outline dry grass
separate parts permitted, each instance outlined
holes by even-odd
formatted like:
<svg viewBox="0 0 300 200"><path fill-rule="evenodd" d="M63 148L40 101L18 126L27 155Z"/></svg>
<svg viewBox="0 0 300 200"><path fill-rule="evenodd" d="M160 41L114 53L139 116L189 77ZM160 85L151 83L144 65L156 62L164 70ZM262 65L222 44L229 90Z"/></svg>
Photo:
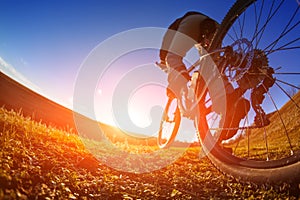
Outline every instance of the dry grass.
<svg viewBox="0 0 300 200"><path fill-rule="evenodd" d="M86 150L81 138L67 131L62 131L36 122L24 117L19 113L0 108L0 115L0 199L159 199L232 199L236 198L241 199L259 199L263 198L268 199L297 199L297 193L293 193L289 185L272 186L268 185L262 187L246 183L240 183L223 175L213 167L206 158L199 160L199 148L190 148L185 151L172 163L160 169L146 173L137 174L117 170L106 165L104 161L98 161ZM143 158L147 156L146 152L153 151L153 147L133 146L126 144L118 144L122 151L141 154ZM89 145L94 144L96 149L109 157L112 153L110 148L103 142L89 141ZM167 154L163 154L155 159L159 160L164 157L172 157L177 151L178 155L182 149L174 149ZM119 155L114 155L112 160L117 163L125 159ZM130 164L135 164L130 162L126 161Z"/></svg>
<svg viewBox="0 0 300 200"><path fill-rule="evenodd" d="M248 157L248 151L249 149L250 158L259 158L266 159L268 153L270 159L278 159L291 154L291 149L295 152L300 151L300 108L296 104L300 105L300 92L293 97L294 102L290 101L285 104L279 111L274 113L270 118L271 123L267 126L263 128L257 129L253 129L248 131L248 136L243 139L239 142L235 152L236 154L241 155ZM268 147L269 154L266 150L266 147Z"/></svg>

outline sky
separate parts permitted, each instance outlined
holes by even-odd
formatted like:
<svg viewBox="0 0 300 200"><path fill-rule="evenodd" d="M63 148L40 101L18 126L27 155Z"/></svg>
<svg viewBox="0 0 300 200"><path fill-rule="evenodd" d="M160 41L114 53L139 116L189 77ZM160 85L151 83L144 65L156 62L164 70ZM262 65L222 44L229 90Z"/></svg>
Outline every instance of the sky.
<svg viewBox="0 0 300 200"><path fill-rule="evenodd" d="M235 0L148 0L105 0L101 1L93 0L42 0L0 0L0 70L35 91L54 101L67 107L73 109L75 91L82 73L87 69L86 63L93 57L95 52L111 42L116 45L107 49L104 58L108 57L122 50L116 48L129 41L123 41L127 33L135 33L148 27L156 28L158 32L163 31L159 28L167 28L173 20L181 16L188 11L198 11L204 13L219 22L221 21ZM98 77L91 89L94 98L92 104L95 113L91 116L102 122L114 125L118 124L118 114L113 113L114 102L127 104L130 119L142 126L146 126L153 120L150 115L156 116L156 112L162 112L154 107L165 103L164 86L167 77L153 65L158 59L158 49L147 48L142 50L136 49L126 54L119 55L102 71L94 70ZM122 100L117 92L122 92L127 89L121 87L123 82L131 74L139 73L136 77L141 77L141 81L147 77L153 77L157 79L159 84L150 84L151 80L142 84L144 90L135 87L133 92L127 95L129 99ZM144 67L146 74L137 71L137 66ZM145 32L144 37L156 37Z"/></svg>
<svg viewBox="0 0 300 200"><path fill-rule="evenodd" d="M72 109L74 87L81 65L93 49L102 42L117 34L133 29L147 27L156 27L167 28L172 21L186 12L193 10L202 12L210 16L220 22L228 9L232 4L234 0L219 1L216 5L216 1L198 0L190 0L180 1L166 0L162 1L158 0L145 1L135 0L126 1L120 0L99 1L91 0L87 1L79 0L70 1L52 0L35 1L29 0L25 1L19 0L1 0L0 15L0 60L2 68L6 73L42 95ZM152 56L148 62L154 62L158 60L157 52L152 52ZM109 116L103 117L104 113L100 120L109 123L113 123ZM105 95L100 87L98 91L98 95Z"/></svg>
<svg viewBox="0 0 300 200"><path fill-rule="evenodd" d="M30 1L1 0L0 17L0 57L6 62L15 68L21 74L38 87L49 97L63 101L71 96L75 77L79 67L90 51L103 41L114 35L127 30L143 27L166 27L176 18L189 10L198 10L208 14L220 21L233 1L221 1L216 9L214 1L199 0L177 1L140 1L136 0L126 1L119 0L101 1L62 1L58 0Z"/></svg>

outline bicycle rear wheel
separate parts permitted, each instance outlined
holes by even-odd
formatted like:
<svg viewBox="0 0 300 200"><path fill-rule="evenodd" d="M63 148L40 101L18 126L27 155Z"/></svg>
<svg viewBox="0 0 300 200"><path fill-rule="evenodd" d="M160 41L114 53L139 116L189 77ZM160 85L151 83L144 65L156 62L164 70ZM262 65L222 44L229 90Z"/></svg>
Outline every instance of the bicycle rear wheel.
<svg viewBox="0 0 300 200"><path fill-rule="evenodd" d="M250 51L262 53L265 62L275 70L273 75L276 79L275 83L266 95L262 107L271 121L270 125L259 128L254 128L254 120L255 114L253 110L250 110L245 118L240 122L239 127L223 127L220 121L220 113L212 112L207 115L200 115L197 122L200 141L209 158L216 167L227 174L236 178L247 181L252 181L258 183L274 183L287 182L300 183L300 95L299 91L300 87L300 67L298 62L300 53L300 19L299 2L295 0L283 1L285 0L274 0L270 1L258 0L237 0L228 12L221 24L220 29L216 35L210 47L211 50L221 47L227 46L237 41L241 41L236 50L246 55ZM215 136L219 130L224 130L231 128L238 128L237 134L232 138L223 142L225 147L232 148L233 152L226 151L220 145L216 145L216 141ZM231 83L235 88L238 85L235 79L231 79ZM246 99L250 99L250 93L246 92L243 97ZM210 99L211 92L208 88L206 99ZM247 41L247 44L242 44L242 41ZM207 105L200 105L199 107L207 107Z"/></svg>
<svg viewBox="0 0 300 200"><path fill-rule="evenodd" d="M157 142L158 142L158 146L161 148L168 148L174 140L176 137L180 124L181 120L181 116L180 111L178 107L177 100L176 98L169 98L165 108L163 114L160 125Z"/></svg>

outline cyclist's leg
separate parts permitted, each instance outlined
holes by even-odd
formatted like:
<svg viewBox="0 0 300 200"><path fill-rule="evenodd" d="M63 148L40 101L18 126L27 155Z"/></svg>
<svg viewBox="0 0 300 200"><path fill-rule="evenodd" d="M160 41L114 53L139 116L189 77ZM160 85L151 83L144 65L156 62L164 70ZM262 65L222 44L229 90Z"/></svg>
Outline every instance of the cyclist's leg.
<svg viewBox="0 0 300 200"><path fill-rule="evenodd" d="M223 123L224 130L221 131L218 141L221 142L224 140L230 139L231 138L237 133L239 125L242 119L246 116L250 109L250 103L247 99L243 98L240 98L235 104L233 107L229 107L231 106L227 104L228 106L226 117L222 118L225 120L221 120L221 123Z"/></svg>
<svg viewBox="0 0 300 200"><path fill-rule="evenodd" d="M167 95L170 97L174 96L175 97L179 98L180 96L180 92L181 90L186 88L188 80L190 79L190 77L183 62L182 61L183 58L179 55L174 54L172 53L168 53L166 58L167 64L169 68L168 80Z"/></svg>

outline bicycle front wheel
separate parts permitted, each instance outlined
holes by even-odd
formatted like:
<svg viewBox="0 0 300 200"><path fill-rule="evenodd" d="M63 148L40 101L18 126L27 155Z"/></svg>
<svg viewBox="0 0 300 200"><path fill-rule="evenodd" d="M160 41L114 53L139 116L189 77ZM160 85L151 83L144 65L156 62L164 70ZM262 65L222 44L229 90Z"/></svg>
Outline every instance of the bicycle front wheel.
<svg viewBox="0 0 300 200"><path fill-rule="evenodd" d="M169 98L165 108L163 114L160 125L157 142L158 142L158 146L161 148L166 148L170 146L171 144L175 139L180 125L181 120L181 116L180 111L178 107L177 101L179 101L175 98Z"/></svg>
<svg viewBox="0 0 300 200"><path fill-rule="evenodd" d="M255 126L255 113L252 108L245 117L237 127L223 127L220 113L213 111L198 118L198 127L200 140L210 159L217 168L229 175L242 180L260 183L272 183L287 182L300 183L300 80L300 67L299 63L300 47L300 21L299 0L272 0L268 1L260 0L238 0L230 9L221 24L220 28L211 45L210 50L236 44L239 55L248 55L252 52L256 65L266 65L274 68L275 83L265 95L265 99L261 105L271 123L260 127ZM217 145L216 136L219 131L238 129L232 138L222 141L223 146ZM234 87L238 86L237 80L229 77L231 83ZM244 94L243 98L250 100L250 90ZM205 99L209 101L211 94L209 88ZM200 105L199 107L206 107L214 102L206 102L207 105ZM226 151L230 147L232 151ZM224 102L224 105L231 105L229 104Z"/></svg>

